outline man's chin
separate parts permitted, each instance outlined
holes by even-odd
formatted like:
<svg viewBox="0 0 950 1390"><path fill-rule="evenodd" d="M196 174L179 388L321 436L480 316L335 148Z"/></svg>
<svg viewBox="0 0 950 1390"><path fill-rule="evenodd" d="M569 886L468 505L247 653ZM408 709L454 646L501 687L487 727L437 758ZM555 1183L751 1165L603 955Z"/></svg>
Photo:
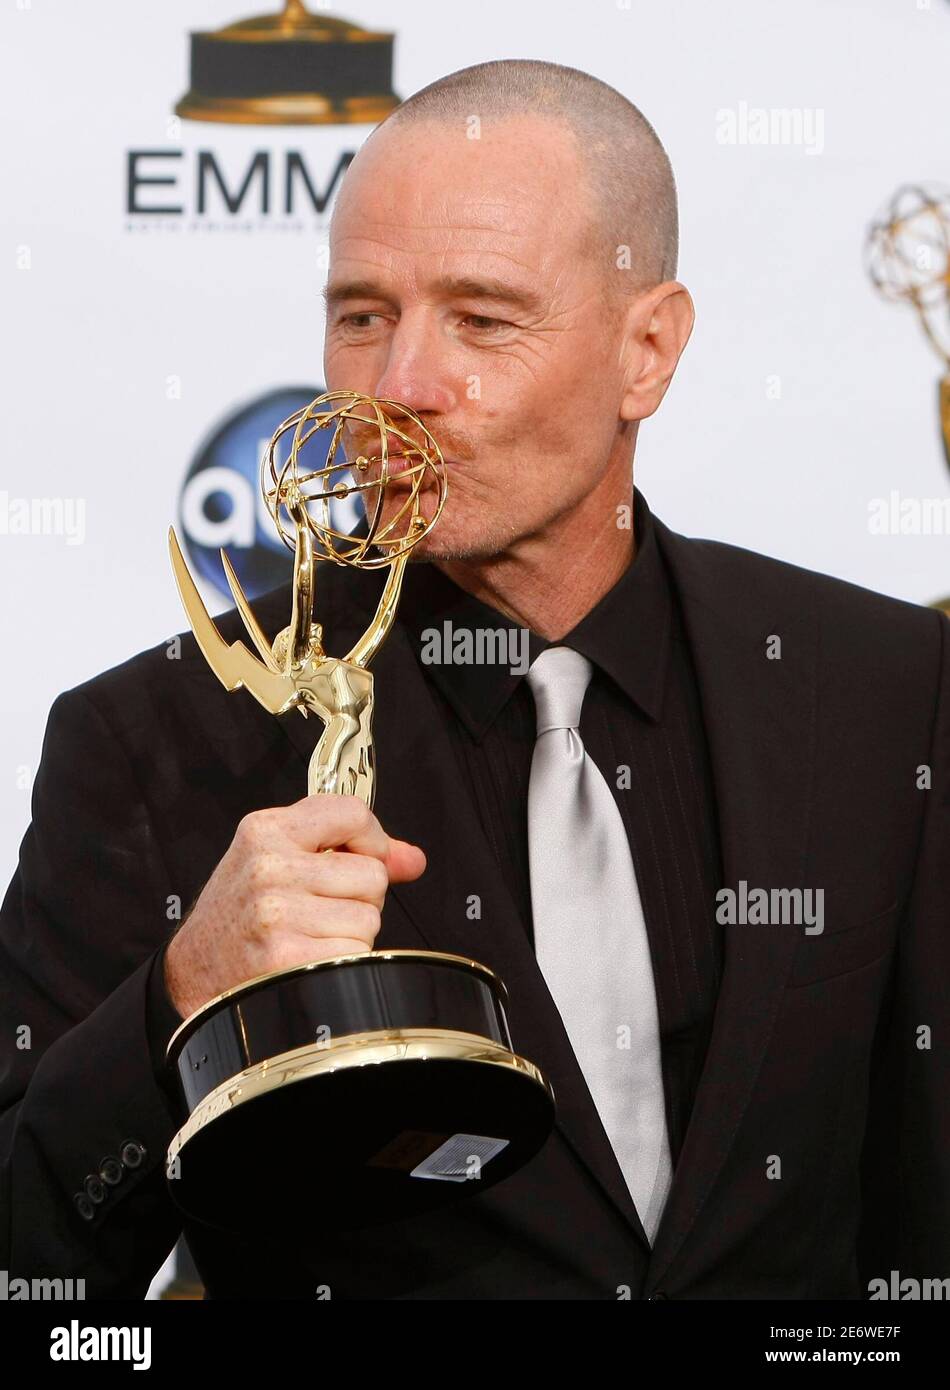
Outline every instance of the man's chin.
<svg viewBox="0 0 950 1390"><path fill-rule="evenodd" d="M484 516L467 520L451 512L449 503L433 528L418 541L411 551L411 561L459 560L464 559L486 559L498 553L509 540L503 520L499 517L497 528L487 524ZM381 516L378 531L383 534L396 515L397 509L387 501ZM388 535L404 537L406 533L406 517L400 517ZM427 505L429 499L424 499L422 510L424 516L432 515Z"/></svg>
<svg viewBox="0 0 950 1390"><path fill-rule="evenodd" d="M465 561L488 561L503 552L511 538L500 534L496 536L476 530L459 532L454 528L444 530L440 526L424 537L413 549L411 556L412 562Z"/></svg>

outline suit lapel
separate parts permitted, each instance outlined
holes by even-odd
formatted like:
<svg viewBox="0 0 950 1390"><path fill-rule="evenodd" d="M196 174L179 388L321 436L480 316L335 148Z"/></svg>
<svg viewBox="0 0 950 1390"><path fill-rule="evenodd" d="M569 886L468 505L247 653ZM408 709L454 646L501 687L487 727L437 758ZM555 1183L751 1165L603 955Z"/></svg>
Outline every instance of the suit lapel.
<svg viewBox="0 0 950 1390"><path fill-rule="evenodd" d="M676 535L654 519L660 544L678 591L693 658L709 746L717 804L725 886L735 889L744 878L750 889L815 886L808 883L808 843L815 750L817 636L811 614L786 609L779 583L750 592L746 566L736 567L729 548ZM649 1285L664 1278L723 1168L752 1095L801 931L787 925L726 925L724 970L708 1053L650 1265ZM767 642L773 635L781 638L781 660L767 658Z"/></svg>

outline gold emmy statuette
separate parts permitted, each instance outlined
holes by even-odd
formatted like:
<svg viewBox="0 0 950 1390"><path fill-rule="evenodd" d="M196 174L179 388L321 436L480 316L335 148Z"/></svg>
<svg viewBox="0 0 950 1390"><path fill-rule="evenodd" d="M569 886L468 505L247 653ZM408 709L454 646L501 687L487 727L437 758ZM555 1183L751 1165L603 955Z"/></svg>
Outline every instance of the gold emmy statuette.
<svg viewBox="0 0 950 1390"><path fill-rule="evenodd" d="M238 1233L301 1235L410 1217L489 1187L514 1172L537 1152L554 1124L553 1092L538 1068L512 1051L502 982L484 965L459 955L389 949L320 960L252 979L209 1002L179 1026L167 1049L188 1115L167 1151L169 1188L178 1205L195 1220ZM246 689L270 714L316 716L325 726L309 763L308 793L355 795L372 807L374 790L373 717L374 678L368 666L392 626L409 552L437 522L446 498L445 470L439 446L416 414L398 403L337 390L320 396L279 425L262 460L262 489L269 513L294 557L291 623L269 643L223 551L225 573L256 655L241 641L226 643L203 605L172 529L168 541L179 591L200 650L227 690ZM313 610L317 560L364 569L388 569L376 612L366 632L342 659L326 655ZM330 501L355 493L366 503L365 536L349 535L331 524ZM306 472L300 455L318 431L327 431L325 463Z"/></svg>
<svg viewBox="0 0 950 1390"><path fill-rule="evenodd" d="M174 108L184 119L241 124L326 124L379 123L399 102L392 89L393 33L370 31L346 20L308 11L302 0L287 0L280 13L254 16L216 31L191 33L190 88Z"/></svg>
<svg viewBox="0 0 950 1390"><path fill-rule="evenodd" d="M945 368L938 386L938 408L945 458L950 466L950 290L950 190L932 185L905 185L896 192L885 212L870 226L866 246L867 269L873 285L885 299L913 305L926 338ZM931 605L950 615L950 595Z"/></svg>

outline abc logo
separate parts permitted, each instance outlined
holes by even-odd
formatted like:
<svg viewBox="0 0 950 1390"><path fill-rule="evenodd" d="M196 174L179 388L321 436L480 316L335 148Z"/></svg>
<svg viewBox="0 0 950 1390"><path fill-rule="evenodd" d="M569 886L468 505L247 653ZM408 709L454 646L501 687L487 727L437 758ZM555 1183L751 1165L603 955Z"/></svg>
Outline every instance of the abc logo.
<svg viewBox="0 0 950 1390"><path fill-rule="evenodd" d="M224 547L246 594L252 599L290 580L293 556L280 540L260 494L260 460L278 424L322 393L322 386L276 389L239 409L211 432L197 452L183 484L179 506L180 529L193 572L231 600L218 551ZM353 497L330 503L333 526L345 531L353 530L361 514ZM323 466L331 431L318 431L307 445L307 469ZM289 450L289 439L284 438L284 457Z"/></svg>

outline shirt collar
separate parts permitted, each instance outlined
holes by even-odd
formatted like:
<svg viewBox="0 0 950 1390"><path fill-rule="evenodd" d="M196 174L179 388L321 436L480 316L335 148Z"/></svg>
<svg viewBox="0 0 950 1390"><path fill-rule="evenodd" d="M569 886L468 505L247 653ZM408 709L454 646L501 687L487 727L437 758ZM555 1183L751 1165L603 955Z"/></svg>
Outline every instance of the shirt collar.
<svg viewBox="0 0 950 1390"><path fill-rule="evenodd" d="M494 608L464 591L432 564L411 564L407 567L399 616L426 676L433 681L475 738L480 740L519 685L531 663L548 646L568 646L582 654L621 689L650 720L657 721L661 715L671 636L672 602L670 583L658 546L650 512L644 497L634 488L633 524L636 547L633 561L616 583L569 633L554 643L529 630L524 632ZM508 662L461 662L444 659L458 653L463 634L489 630L506 634Z"/></svg>

